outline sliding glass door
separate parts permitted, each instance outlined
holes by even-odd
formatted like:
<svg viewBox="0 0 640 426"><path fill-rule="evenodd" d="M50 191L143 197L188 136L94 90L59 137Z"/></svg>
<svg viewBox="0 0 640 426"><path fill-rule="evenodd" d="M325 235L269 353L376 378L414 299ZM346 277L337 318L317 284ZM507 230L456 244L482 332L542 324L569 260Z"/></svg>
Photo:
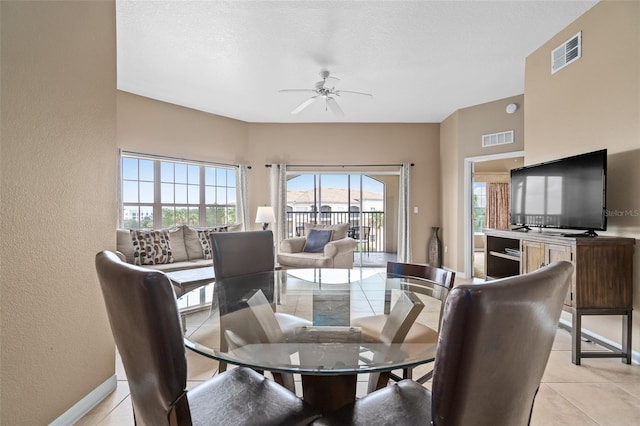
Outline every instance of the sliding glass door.
<svg viewBox="0 0 640 426"><path fill-rule="evenodd" d="M350 223L351 237L359 241L358 250L363 253L378 252L385 252L385 185L380 181L365 174L353 173L302 173L290 175L287 182L287 237L302 235L305 223L329 224Z"/></svg>

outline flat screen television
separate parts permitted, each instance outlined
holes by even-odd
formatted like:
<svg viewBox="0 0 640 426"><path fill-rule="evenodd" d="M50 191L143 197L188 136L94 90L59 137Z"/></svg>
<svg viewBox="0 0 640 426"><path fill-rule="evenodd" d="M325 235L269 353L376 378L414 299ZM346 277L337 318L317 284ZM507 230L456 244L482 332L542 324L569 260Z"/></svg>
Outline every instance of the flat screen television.
<svg viewBox="0 0 640 426"><path fill-rule="evenodd" d="M607 149L601 150L511 170L511 205L510 220L515 229L550 228L585 230L584 236L596 236L595 230L605 231L607 225L606 204Z"/></svg>

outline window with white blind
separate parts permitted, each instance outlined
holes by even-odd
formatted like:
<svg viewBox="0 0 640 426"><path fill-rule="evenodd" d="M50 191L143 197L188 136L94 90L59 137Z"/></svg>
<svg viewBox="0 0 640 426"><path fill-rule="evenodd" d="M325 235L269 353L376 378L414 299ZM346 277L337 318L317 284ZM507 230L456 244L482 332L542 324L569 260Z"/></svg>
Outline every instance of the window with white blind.
<svg viewBox="0 0 640 426"><path fill-rule="evenodd" d="M473 227L474 233L481 233L484 227L486 229L486 203L487 199L486 194L486 182L473 182Z"/></svg>

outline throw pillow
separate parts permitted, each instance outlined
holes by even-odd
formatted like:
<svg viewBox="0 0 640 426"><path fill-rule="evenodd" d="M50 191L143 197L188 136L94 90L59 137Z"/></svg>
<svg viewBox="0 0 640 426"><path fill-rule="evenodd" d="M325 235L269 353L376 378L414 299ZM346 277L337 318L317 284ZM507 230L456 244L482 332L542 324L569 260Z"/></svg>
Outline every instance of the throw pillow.
<svg viewBox="0 0 640 426"><path fill-rule="evenodd" d="M305 245L303 249L304 252L313 253L322 252L326 244L331 240L332 232L331 230L321 230L311 229L308 233L306 239Z"/></svg>
<svg viewBox="0 0 640 426"><path fill-rule="evenodd" d="M212 245L211 240L209 236L209 230L197 230L198 237L201 244L203 253L204 259L212 259Z"/></svg>
<svg viewBox="0 0 640 426"><path fill-rule="evenodd" d="M130 230L134 251L133 256L135 265L148 265L172 263L174 261L170 244L169 235L167 230L154 231L148 230Z"/></svg>
<svg viewBox="0 0 640 426"><path fill-rule="evenodd" d="M174 260L174 262L180 262L189 260L184 237L184 226L178 226L180 227L172 228L168 229L169 233L169 239Z"/></svg>
<svg viewBox="0 0 640 426"><path fill-rule="evenodd" d="M116 250L125 255L127 262L133 264L134 262L134 248L132 244L132 238L131 233L129 229L118 229L116 233L117 237L117 241Z"/></svg>
<svg viewBox="0 0 640 426"><path fill-rule="evenodd" d="M210 236L210 232L228 232L228 226L218 226L220 227L206 228L197 230L199 240L201 244L203 252L204 259L212 259L212 249L213 245Z"/></svg>
<svg viewBox="0 0 640 426"><path fill-rule="evenodd" d="M308 235L308 233L311 229L324 230L330 230L333 232L332 237L332 241L342 239L347 237L349 227L348 223L335 224L331 225L317 224L309 223L305 223L304 226L305 235Z"/></svg>

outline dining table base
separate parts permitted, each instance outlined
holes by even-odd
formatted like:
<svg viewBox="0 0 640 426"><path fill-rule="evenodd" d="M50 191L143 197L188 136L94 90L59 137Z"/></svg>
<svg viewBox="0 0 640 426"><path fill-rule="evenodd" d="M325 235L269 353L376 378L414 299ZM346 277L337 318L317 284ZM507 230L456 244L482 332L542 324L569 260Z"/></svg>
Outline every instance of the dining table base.
<svg viewBox="0 0 640 426"><path fill-rule="evenodd" d="M331 413L351 403L355 402L356 398L356 394L357 374L348 374L346 375L302 375L303 400L310 404L324 415Z"/></svg>

